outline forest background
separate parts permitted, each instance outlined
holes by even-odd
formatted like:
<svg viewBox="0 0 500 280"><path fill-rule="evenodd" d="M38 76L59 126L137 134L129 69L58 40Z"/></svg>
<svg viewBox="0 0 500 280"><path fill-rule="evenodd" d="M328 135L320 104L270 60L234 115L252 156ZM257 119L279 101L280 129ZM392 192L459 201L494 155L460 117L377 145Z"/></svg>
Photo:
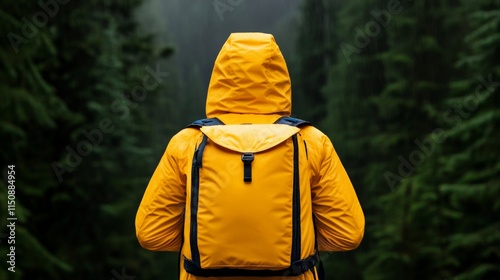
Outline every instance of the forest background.
<svg viewBox="0 0 500 280"><path fill-rule="evenodd" d="M148 181L170 138L192 120L204 117L205 97L213 63L220 48L231 32L258 31L274 34L289 66L293 87L293 116L309 120L331 138L352 180L366 215L366 232L362 245L353 252L322 254L329 279L500 279L500 96L500 1L496 0L394 0L384 1L294 0L259 1L239 0L190 1L130 0L82 1L68 0L14 1L0 0L0 140L3 147L0 157L0 279L177 279L177 253L148 252L140 247L135 237L134 221L137 208ZM15 272L10 271L12 223L15 219ZM15 210L7 207L15 194Z"/></svg>

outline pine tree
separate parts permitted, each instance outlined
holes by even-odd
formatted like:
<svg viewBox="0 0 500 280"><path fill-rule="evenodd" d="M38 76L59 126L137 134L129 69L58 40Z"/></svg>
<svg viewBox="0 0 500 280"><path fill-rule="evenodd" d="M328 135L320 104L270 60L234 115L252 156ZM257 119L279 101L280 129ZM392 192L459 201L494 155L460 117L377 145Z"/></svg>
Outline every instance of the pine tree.
<svg viewBox="0 0 500 280"><path fill-rule="evenodd" d="M71 271L71 265L48 248L39 235L39 230L30 223L39 215L36 210L31 208L31 202L37 199L39 204L46 204L42 196L56 185L47 159L57 148L49 144L54 138L53 134L59 123L73 124L80 119L77 113L71 111L61 98L57 96L55 88L46 80L44 73L54 65L56 50L53 30L36 21L33 16L40 8L35 2L25 3L2 1L0 12L2 23L0 28L3 39L0 45L0 57L2 62L0 68L0 138L4 148L0 156L2 179L0 183L1 220L2 234L6 228L5 223L7 216L7 165L14 165L15 209L13 213L16 218L15 243L8 244L6 239L1 239L0 253L4 256L10 252L10 246L15 246L16 261L15 274L3 268L0 272L0 279L22 279L29 278L28 270L43 263L46 271L53 274L57 271Z"/></svg>
<svg viewBox="0 0 500 280"><path fill-rule="evenodd" d="M385 174L394 174L394 192L381 197L377 202L379 211L374 226L376 241L366 260L369 265L365 273L366 279L444 279L457 276L461 279L492 279L488 277L482 278L481 273L491 273L491 263L485 266L479 265L479 270L462 278L455 270L462 268L461 258L469 259L470 253L452 254L450 248L457 248L455 244L468 244L463 235L455 234L462 224L477 223L454 205L448 182L460 177L465 170L454 170L458 161L447 150L460 151L458 157L474 166L478 163L476 155L463 155L466 145L451 137L452 133L445 128L455 119L456 115L449 107L450 94L457 85L464 86L463 82L455 82L456 77L463 76L466 71L452 67L459 53L464 52L464 44L457 44L460 39L460 33L456 31L468 27L460 17L470 12L470 7L459 6L455 3L435 3L427 1L413 3L409 8L407 13L396 27L405 29L406 39L402 32L390 33L396 29L388 28L389 42L396 42L390 35L397 35L397 46L389 43L390 51L383 57L387 64L389 85L377 101L392 118L384 118L388 124L396 123L393 118L398 116L401 124L407 125L411 130L401 128L397 130L399 140L385 142L390 149L401 155L397 157L399 161L398 170L387 168ZM404 101L401 89L412 93L411 102ZM473 130L459 136L472 137ZM471 169L468 174L481 174L477 170ZM412 37L413 29L419 37ZM449 165L457 174L452 175ZM390 104L388 98L396 102Z"/></svg>
<svg viewBox="0 0 500 280"><path fill-rule="evenodd" d="M491 0L476 1L473 5L463 0L468 15L469 31L462 43L468 47L462 54L456 65L467 73L451 83L453 96L447 99L448 110L443 115L442 125L446 128L446 142L440 147L442 155L439 159L439 189L443 195L446 214L448 234L444 243L444 253L451 261L444 267L446 275L455 279L495 279L500 277L500 201L500 166L498 162L500 150L497 142L499 138L500 100L498 94L500 67L498 63L500 56L500 2Z"/></svg>
<svg viewBox="0 0 500 280"><path fill-rule="evenodd" d="M334 40L336 39L331 31L335 24L336 19L335 12L339 5L338 3L333 1L313 0L307 0L303 3L296 45L297 51L297 55L294 59L294 66L298 68L297 74L293 79L294 104L301 104L293 108L295 114L316 124L325 118L326 114L326 98L322 93L322 88L327 84L327 78L328 68L333 62L334 57L333 50Z"/></svg>
<svg viewBox="0 0 500 280"><path fill-rule="evenodd" d="M370 214L373 208L369 203L376 191L368 191L375 189L366 179L371 162L369 159L374 158L377 153L371 150L371 141L379 133L377 119L377 111L371 99L382 91L385 84L384 66L378 56L387 49L385 42L386 38L384 26L377 21L376 15L385 8L385 1L373 1L369 3L356 1L352 1L343 5L336 15L338 20L332 29L335 44L333 49L335 56L333 63L329 69L327 86L323 88L323 94L327 99L327 118L320 124L324 131L330 136L355 188L365 213ZM357 259L362 256L370 245L372 237L368 225L361 247L353 252L333 254L333 260L329 261L329 272L332 278L339 276L343 279L362 279L362 269L351 269L362 266Z"/></svg>
<svg viewBox="0 0 500 280"><path fill-rule="evenodd" d="M122 274L123 267L128 275L141 274L141 278L157 277L161 274L174 278L175 270L166 273L156 262L168 263L177 256L161 256L142 250L135 238L134 220L136 211L148 180L159 158L151 152L158 144L152 141L155 130L165 132L165 128L157 129L151 121L154 116L148 108L154 108L164 98L158 95L159 89L168 82L168 73L158 63L151 36L138 33L132 12L142 1L86 1L59 6L58 12L27 42L19 45L19 52L13 55L11 45L2 45L0 52L3 61L1 86L4 109L1 113L1 136L11 148L10 152L2 154L2 168L8 164L15 164L19 175L17 203L19 217L17 254L22 264L13 279L65 279L112 278L115 273ZM28 6L13 2L3 5L9 13L0 12L10 25L2 26L3 34L11 31L22 32L23 16L38 12L41 8L34 2ZM0 200L4 206L6 198L2 181Z"/></svg>

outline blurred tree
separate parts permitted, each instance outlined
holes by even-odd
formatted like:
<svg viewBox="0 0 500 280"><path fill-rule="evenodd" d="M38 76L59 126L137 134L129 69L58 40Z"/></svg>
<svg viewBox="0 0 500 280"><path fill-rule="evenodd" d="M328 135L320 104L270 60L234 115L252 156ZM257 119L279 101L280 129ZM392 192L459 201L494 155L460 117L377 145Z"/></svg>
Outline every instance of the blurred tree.
<svg viewBox="0 0 500 280"><path fill-rule="evenodd" d="M487 222L482 230L491 232L498 231L498 224L488 216L478 216L488 210L478 210L474 218L470 217L464 221L464 215L470 215L469 206L476 210L472 201L477 200L478 205L491 205L470 191L478 182L461 179L466 174L481 177L482 171L476 170L479 162L475 153L464 154L471 146L483 151L485 147L478 137L493 119L483 120L485 126L466 127L464 122L450 130L445 128L450 125L455 125L464 116L457 112L464 104L450 108L454 88L466 85L459 77L476 76L476 70L471 71L453 67L459 53L466 51L466 44L458 43L463 37L459 30L470 30L470 26L463 19L473 8L477 9L477 4L459 5L455 2L421 2L405 3L405 9L392 25L387 28L389 51L382 56L386 67L388 86L375 100L384 124L378 138L374 138L373 149L377 149L387 156L399 155L389 162L380 161L375 164L382 168L376 177L368 178L372 183L389 185L394 191L375 200L378 211L372 218L372 229L375 241L364 263L368 266L364 274L365 279L448 279L495 279L489 274L496 269L492 261L498 262L498 246L495 250L493 244L498 241L498 234L481 250L470 242L478 237L475 226ZM481 44L484 49L473 48L473 56L490 52L496 47ZM462 208L456 206L458 197L471 199L462 201ZM463 169L457 169L459 159L467 163ZM463 130L452 140L452 130ZM471 119L472 124L477 124L480 119ZM478 256L473 256L470 250L478 251ZM489 40L496 36L488 32ZM492 193L498 193L498 189L491 188ZM465 235L473 229L475 234ZM488 147L489 152L497 151ZM474 47L473 39L468 39ZM384 180L379 177L383 173Z"/></svg>
<svg viewBox="0 0 500 280"><path fill-rule="evenodd" d="M31 17L39 8L35 2L25 3L2 1L0 12L1 23L0 28L3 38L0 45L0 92L1 96L0 109L0 138L4 148L0 156L2 178L0 182L1 228L2 234L6 228L5 224L7 216L7 165L15 165L15 196L16 238L15 243L7 244L7 240L1 240L0 253L3 257L10 252L10 246L15 246L16 261L15 274L4 269L0 269L0 279L22 279L31 278L28 270L38 268L42 262L47 275L57 275L58 271L70 272L73 266L62 257L58 256L40 236L44 227L34 223L38 218L39 212L31 207L32 200L37 200L39 205L47 205L48 201L44 199L44 194L58 186L49 163L52 154L61 148L50 145L55 138L54 132L60 123L72 125L83 119L79 114L70 110L63 100L56 93L56 89L45 79L44 74L56 65L56 49L53 29L43 27Z"/></svg>
<svg viewBox="0 0 500 280"><path fill-rule="evenodd" d="M381 53L387 50L385 32L384 28L373 15L385 8L385 1L374 1L368 2L352 1L343 5L341 9L337 11L337 20L331 32L333 47L334 57L327 73L328 81L321 94L326 98L326 117L320 124L323 130L330 136L355 188L364 210L368 216L372 211L371 203L375 190L381 190L366 183L367 174L372 161L379 154L370 147L373 139L379 132L379 126L376 108L371 99L382 91L386 83L384 67L379 57ZM371 237L369 233L371 228L367 225L367 233L360 248L354 252L338 253L328 263L327 271L331 278L350 279L362 279L362 269L351 269L360 265L355 256L362 255L369 247ZM367 215L367 224L371 220Z"/></svg>
<svg viewBox="0 0 500 280"><path fill-rule="evenodd" d="M148 252L139 247L134 235L134 217L140 198L170 136L191 120L203 116L204 93L215 55L231 31L279 31L276 37L290 65L294 90L294 114L311 121L330 136L354 184L366 214L366 233L361 248L351 253L323 254L329 279L498 279L500 274L500 200L498 128L500 116L498 95L500 30L500 8L498 0L458 1L368 1L304 0L297 35L286 27L294 22L292 2L284 10L285 0L262 4L245 1L221 20L210 2L194 6L183 1L159 2L142 11L143 28L138 30L133 13L143 0L70 2L46 8L47 1L0 1L0 29L4 35L0 45L0 140L6 147L1 154L0 207L7 206L6 165L16 164L16 274L0 269L0 279L61 279L116 278L124 273L143 279L176 279L177 255ZM171 56L173 49L163 47L169 35L167 24L176 26L173 33L182 47L176 67L162 59ZM8 254L3 239L6 218L3 209L0 213L0 255ZM156 41L150 31L162 34ZM296 38L296 48L288 46Z"/></svg>
<svg viewBox="0 0 500 280"><path fill-rule="evenodd" d="M143 1L87 1L51 7L50 19L26 43L20 44L18 53L9 45L3 45L0 52L2 59L2 88L1 135L12 149L2 155L2 168L8 164L16 164L18 213L20 221L18 228L18 245L19 270L12 279L66 279L113 278L113 270L121 276L123 267L129 276L140 272L143 279L165 276L174 277L176 271L165 273L158 261L168 263L170 259L142 250L135 238L134 219L139 201L161 153L157 151L153 157L152 150L157 149L157 142L153 142L156 130L168 134L166 126L156 128L151 120L157 117L158 104L164 104L163 114L168 116L169 106L165 96L158 95L159 88L168 83L169 74L159 63L159 58L155 53L165 56L172 53L154 50L151 35L138 33L132 12ZM39 4L3 3L1 15L10 25L2 25L3 34L10 32L24 33L23 20L41 12L50 13ZM0 198L2 208L7 197L3 186ZM169 135L163 135L163 150Z"/></svg>
<svg viewBox="0 0 500 280"><path fill-rule="evenodd" d="M302 7L301 17L299 22L296 48L297 50L294 59L294 66L299 68L293 71L297 73L293 80L294 90L294 106L294 113L301 117L310 121L316 124L326 117L326 109L325 105L326 99L321 90L327 82L327 78L328 68L335 58L333 52L333 48L337 39L336 33L332 31L336 23L336 11L340 5L337 1L309 0L305 0Z"/></svg>
<svg viewBox="0 0 500 280"><path fill-rule="evenodd" d="M446 220L446 234L442 243L444 259L450 260L443 265L443 274L454 279L495 279L500 278L500 208L500 166L498 162L500 155L500 147L497 142L500 137L500 99L498 93L500 72L500 1L482 0L473 4L463 1L464 15L468 24L468 34L463 37L463 43L466 47L455 66L467 73L451 83L452 95L446 101L448 108L442 115L442 125L445 129L446 141L439 148L439 156L437 166L439 172L433 181L442 194L443 215ZM426 175L422 171L422 177Z"/></svg>
<svg viewBox="0 0 500 280"><path fill-rule="evenodd" d="M414 211L421 210L421 188L429 187L432 194L432 187L418 184L399 184L412 176L415 170L425 161L430 161L420 150L420 145L416 143L436 127L436 111L448 91L448 81L454 76L451 67L453 61L447 53L450 49L448 36L442 32L448 7L445 2L437 3L429 1L414 2L405 0L401 6L391 12L392 21L386 25L388 51L379 56L384 64L387 84L380 94L371 98L377 109L378 133L372 138L370 150L375 151L377 161L370 163L365 183L371 197L376 196L381 198L373 201L374 209L373 215L368 217L369 221L368 226L373 233L373 240L368 253L363 259L368 268L364 272L365 279L439 279L440 275L433 272L439 254L431 254L439 249L439 220L424 220L422 216L416 217ZM439 206L434 193L433 200L424 196L427 213L438 214ZM426 223L430 230L422 229L422 223ZM426 240L425 246L417 242ZM392 193L380 196L391 189ZM427 239L419 239L424 235Z"/></svg>

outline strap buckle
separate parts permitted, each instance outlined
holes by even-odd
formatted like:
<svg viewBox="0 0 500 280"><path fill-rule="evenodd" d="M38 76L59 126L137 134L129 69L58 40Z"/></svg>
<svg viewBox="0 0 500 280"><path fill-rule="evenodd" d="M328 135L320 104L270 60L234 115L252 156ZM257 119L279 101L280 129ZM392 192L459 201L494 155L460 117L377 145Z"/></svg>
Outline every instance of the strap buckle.
<svg viewBox="0 0 500 280"><path fill-rule="evenodd" d="M243 153L241 157L242 160L244 164L244 182L252 182L252 176L251 163L253 162L254 158L254 154L252 153Z"/></svg>

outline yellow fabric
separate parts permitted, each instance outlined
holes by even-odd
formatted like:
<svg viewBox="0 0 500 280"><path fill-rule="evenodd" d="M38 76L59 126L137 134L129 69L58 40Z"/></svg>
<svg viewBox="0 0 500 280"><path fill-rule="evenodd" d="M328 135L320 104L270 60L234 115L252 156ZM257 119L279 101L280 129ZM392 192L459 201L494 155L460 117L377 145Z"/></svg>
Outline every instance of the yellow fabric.
<svg viewBox="0 0 500 280"><path fill-rule="evenodd" d="M261 152L271 148L282 142L298 132L298 128L285 125L256 124L252 125L234 125L214 126L202 127L200 130L211 140L219 145L228 149L242 153L249 152Z"/></svg>
<svg viewBox="0 0 500 280"><path fill-rule="evenodd" d="M215 63L208 91L206 111L207 117L213 117L226 113L255 114L271 114L290 115L291 109L291 85L289 75L285 61L272 35L260 33L237 33L230 36L220 51Z"/></svg>
<svg viewBox="0 0 500 280"><path fill-rule="evenodd" d="M290 82L285 63L272 35L256 33L235 33L230 36L216 60L207 98L207 117L217 117L226 124L271 124L282 115L289 115L291 111L290 90ZM300 158L301 176L301 186L310 185L310 191L302 193L301 208L306 209L311 206L316 219L318 244L320 251L343 251L355 249L363 238L365 221L363 213L354 189L344 168L331 142L326 135L311 125L300 130L300 142L305 142L307 146L307 157ZM179 252L181 248L181 236L185 233L184 240L189 240L189 221L183 221L183 216L189 217L190 207L185 207L190 200L189 186L191 175L191 162L195 149L201 141L202 133L199 129L189 128L181 131L171 139L148 185L138 210L135 223L137 238L144 248L157 251L172 251ZM304 223L302 233L303 258L310 249L314 239L311 222L307 221L303 210L301 219ZM209 279L220 280L261 280L266 278L252 277L215 277ZM286 278L294 280L314 280L311 271L301 276ZM181 268L181 280L201 280L206 278L190 276ZM243 238L251 238L250 231L244 231L244 224L237 223ZM182 252L186 257L190 257L190 242L184 242ZM231 163L220 161L227 165L226 172L232 170ZM305 145L301 145L301 153L305 154ZM211 193L202 194L209 198ZM269 277L277 280L283 277ZM211 185L216 188L217 183ZM206 208L202 211L210 211Z"/></svg>
<svg viewBox="0 0 500 280"><path fill-rule="evenodd" d="M198 245L201 257L201 265L205 268L232 268L249 269L256 268L276 270L287 268L290 264L290 256L292 240L292 214L293 180L293 146L292 142L274 137L275 142L269 142L269 146L274 147L271 154L256 150L257 138L249 133L262 126L268 127L273 125L240 125L210 127L212 134L206 136L216 141L208 141L203 156L203 166L200 170L200 185L198 207ZM254 152L255 159L252 163L252 183L246 183L243 179L243 163L241 159L241 151ZM224 144L235 144L236 152L228 145L226 147L217 145L222 140ZM183 250L183 255L190 256L190 251ZM267 136L280 136L267 131ZM188 177L188 190L191 183ZM279 161L280 165L271 165ZM311 248L309 254L315 253ZM238 137L237 132L243 132Z"/></svg>

